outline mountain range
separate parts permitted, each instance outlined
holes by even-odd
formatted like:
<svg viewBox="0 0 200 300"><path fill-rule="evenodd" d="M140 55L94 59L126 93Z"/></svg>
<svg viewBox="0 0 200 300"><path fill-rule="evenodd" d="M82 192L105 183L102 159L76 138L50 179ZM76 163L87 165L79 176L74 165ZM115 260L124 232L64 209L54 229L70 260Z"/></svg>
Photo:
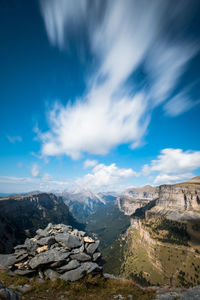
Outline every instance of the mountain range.
<svg viewBox="0 0 200 300"><path fill-rule="evenodd" d="M49 222L69 224L77 228L86 230L89 234L100 239L104 262L104 271L126 278L131 278L141 284L148 285L161 285L165 284L173 286L184 287L200 284L199 272L200 265L200 177L196 177L186 182L170 185L164 185L153 187L148 185L138 188L131 188L118 195L114 193L100 193L96 194L87 189L79 189L72 192L65 192L57 194L41 193L11 196L0 198L0 207L1 211L0 222L0 236L1 240L0 253L7 253L12 251L13 246L24 241L26 237L32 237L38 227L44 228Z"/></svg>

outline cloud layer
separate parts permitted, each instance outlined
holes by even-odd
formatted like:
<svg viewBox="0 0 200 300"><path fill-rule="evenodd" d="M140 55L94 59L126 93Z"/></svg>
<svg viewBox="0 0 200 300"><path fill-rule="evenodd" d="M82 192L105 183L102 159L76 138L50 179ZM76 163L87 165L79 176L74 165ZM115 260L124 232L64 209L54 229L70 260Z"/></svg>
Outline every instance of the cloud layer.
<svg viewBox="0 0 200 300"><path fill-rule="evenodd" d="M171 116L177 115L191 108L193 104L191 99L174 95L172 101L170 98L183 74L188 63L200 49L194 40L188 40L181 34L185 25L182 16L191 12L191 7L181 1L175 3L168 1L127 0L123 1L119 0L112 1L66 0L53 1L47 0L41 0L41 10L48 36L51 44L63 50L69 47L71 38L78 44L80 39L80 34L86 36L90 50L97 63L97 69L91 73L88 83L88 92L81 98L72 103L68 102L66 106L55 104L53 109L48 115L49 131L40 135L43 155L59 155L64 154L76 159L80 157L82 153L101 154L106 154L113 148L121 144L130 144L132 148L139 146L146 133L153 108L169 100L165 107L167 114ZM138 83L137 70L142 67L147 79Z"/></svg>
<svg viewBox="0 0 200 300"><path fill-rule="evenodd" d="M146 175L158 173L155 178L154 182L155 184L174 183L186 179L191 178L194 176L192 172L200 167L200 151L184 151L181 149L173 149L169 148L167 149L163 149L157 159L152 160L150 164L143 167L143 174Z"/></svg>
<svg viewBox="0 0 200 300"><path fill-rule="evenodd" d="M120 184L125 180L132 177L137 176L137 173L132 170L130 167L130 169L118 168L114 163L112 164L107 166L103 164L99 164L97 165L93 168L91 173L89 173L83 177L76 180L76 184L80 186L83 186L91 189L100 191L105 190L109 191L110 190L115 189L115 191L117 187L116 184L120 183Z"/></svg>

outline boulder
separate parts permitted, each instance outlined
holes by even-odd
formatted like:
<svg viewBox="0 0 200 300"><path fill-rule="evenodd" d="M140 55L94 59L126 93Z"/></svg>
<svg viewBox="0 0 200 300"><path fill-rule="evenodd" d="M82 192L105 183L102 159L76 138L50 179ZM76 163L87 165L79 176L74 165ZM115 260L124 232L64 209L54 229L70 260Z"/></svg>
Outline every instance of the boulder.
<svg viewBox="0 0 200 300"><path fill-rule="evenodd" d="M93 254L97 249L100 243L100 241L98 240L93 243L88 245L87 249L86 250L88 254Z"/></svg>
<svg viewBox="0 0 200 300"><path fill-rule="evenodd" d="M87 263L84 263L79 267L73 270L67 272L60 276L61 279L64 280L71 281L75 281L81 279L85 275L90 273L94 271L98 271L98 272L102 269L95 263L89 262L85 262Z"/></svg>
<svg viewBox="0 0 200 300"><path fill-rule="evenodd" d="M55 240L59 243L60 243L70 249L80 247L81 245L81 243L78 237L74 235L72 235L68 233L61 233L63 234L59 234L55 236Z"/></svg>
<svg viewBox="0 0 200 300"><path fill-rule="evenodd" d="M46 277L51 280L52 280L52 281L57 279L58 277L59 279L59 274L55 271L51 269L48 269L44 271L45 277Z"/></svg>
<svg viewBox="0 0 200 300"><path fill-rule="evenodd" d="M12 254L0 254L0 269L6 269L16 263L16 256L15 256Z"/></svg>
<svg viewBox="0 0 200 300"><path fill-rule="evenodd" d="M94 243L94 240L91 238L87 236L83 238L84 242L87 243Z"/></svg>
<svg viewBox="0 0 200 300"><path fill-rule="evenodd" d="M90 256L85 253L77 253L79 254L74 254L70 256L72 258L70 259L77 260L83 262L91 260L91 256Z"/></svg>
<svg viewBox="0 0 200 300"><path fill-rule="evenodd" d="M37 255L29 261L29 264L32 269L36 269L38 266L50 263L57 261L59 261L67 258L70 254L69 252L63 253L54 249L50 249L50 250L43 252Z"/></svg>
<svg viewBox="0 0 200 300"><path fill-rule="evenodd" d="M101 257L101 253L99 252L97 252L93 254L93 261L95 262Z"/></svg>
<svg viewBox="0 0 200 300"><path fill-rule="evenodd" d="M34 241L28 238L25 240L25 245L27 248L27 252L32 255L34 256L36 253L36 249L38 248L38 244Z"/></svg>
<svg viewBox="0 0 200 300"><path fill-rule="evenodd" d="M50 236L46 237L45 237L38 240L37 243L42 246L47 245L49 247L55 243L55 238Z"/></svg>
<svg viewBox="0 0 200 300"><path fill-rule="evenodd" d="M76 260L71 260L69 263L59 268L59 271L64 272L62 271L67 271L78 268L80 265L80 263Z"/></svg>

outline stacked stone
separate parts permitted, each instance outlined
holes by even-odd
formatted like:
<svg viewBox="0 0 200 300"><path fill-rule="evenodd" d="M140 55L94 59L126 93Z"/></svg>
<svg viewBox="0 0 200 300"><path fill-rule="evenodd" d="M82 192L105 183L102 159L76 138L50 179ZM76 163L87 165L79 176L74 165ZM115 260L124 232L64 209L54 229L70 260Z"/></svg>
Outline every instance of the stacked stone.
<svg viewBox="0 0 200 300"><path fill-rule="evenodd" d="M30 239L27 239L23 245L19 245L14 248L15 252L9 258L9 269L15 274L32 276L39 275L39 277L43 279L45 278L53 280L59 278L69 281L76 281L90 273L101 273L102 268L98 264L100 260L101 254L98 250L99 240L95 240L87 236L85 232L74 229L70 226L62 224L52 225L51 223L43 230L39 228L36 232L36 236Z"/></svg>

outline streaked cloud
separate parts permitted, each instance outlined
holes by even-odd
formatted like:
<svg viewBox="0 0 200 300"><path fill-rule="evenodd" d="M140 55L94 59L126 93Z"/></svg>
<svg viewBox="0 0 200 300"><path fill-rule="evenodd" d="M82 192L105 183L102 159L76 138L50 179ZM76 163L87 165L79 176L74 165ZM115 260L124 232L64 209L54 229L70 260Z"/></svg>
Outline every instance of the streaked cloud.
<svg viewBox="0 0 200 300"><path fill-rule="evenodd" d="M189 5L180 1L174 4L170 1L161 1L157 0L151 1L117 0L113 1L65 0L54 1L50 0L41 0L41 10L47 34L52 45L58 46L62 51L69 47L72 35L78 46L80 39L80 33L83 33L88 40L90 51L97 62L97 68L89 76L87 93L72 103L68 102L66 106L56 103L53 109L48 114L49 130L44 133L39 133L39 137L42 142L42 154L46 156L60 155L64 154L76 159L80 158L82 153L98 154L105 155L113 148L121 144L128 144L133 148L140 146L146 134L153 109L169 100L165 107L166 113L171 117L182 113L189 109L193 103L175 94L171 100L171 96L191 59L198 53L199 47L195 40L188 40L181 34L183 27L187 25L183 21L182 15L192 13ZM142 66L147 78L142 85L138 85L138 79L135 72ZM127 83L131 76L131 84ZM180 100L182 104L178 107Z"/></svg>
<svg viewBox="0 0 200 300"><path fill-rule="evenodd" d="M190 151L192 150L184 151L182 149L178 149L166 148L168 149L163 149L157 159L152 160L150 164L143 167L143 174L148 175L152 173L156 174L155 177L154 183L157 184L172 183L193 177L194 176L192 172L196 170L200 167L200 151Z"/></svg>
<svg viewBox="0 0 200 300"><path fill-rule="evenodd" d="M18 177L0 176L0 186L1 192L6 193L23 193L33 191L35 191L54 192L56 191L61 192L64 190L71 188L74 184L68 179L57 179L53 178L48 174L44 174L44 176L40 177Z"/></svg>
<svg viewBox="0 0 200 300"><path fill-rule="evenodd" d="M164 105L164 110L166 114L166 115L174 117L183 113L189 110L200 103L200 99L199 101L192 101L190 96L183 92L182 92L178 94Z"/></svg>
<svg viewBox="0 0 200 300"><path fill-rule="evenodd" d="M13 136L7 135L6 137L10 143L15 144L17 142L22 142L22 137L20 136Z"/></svg>

